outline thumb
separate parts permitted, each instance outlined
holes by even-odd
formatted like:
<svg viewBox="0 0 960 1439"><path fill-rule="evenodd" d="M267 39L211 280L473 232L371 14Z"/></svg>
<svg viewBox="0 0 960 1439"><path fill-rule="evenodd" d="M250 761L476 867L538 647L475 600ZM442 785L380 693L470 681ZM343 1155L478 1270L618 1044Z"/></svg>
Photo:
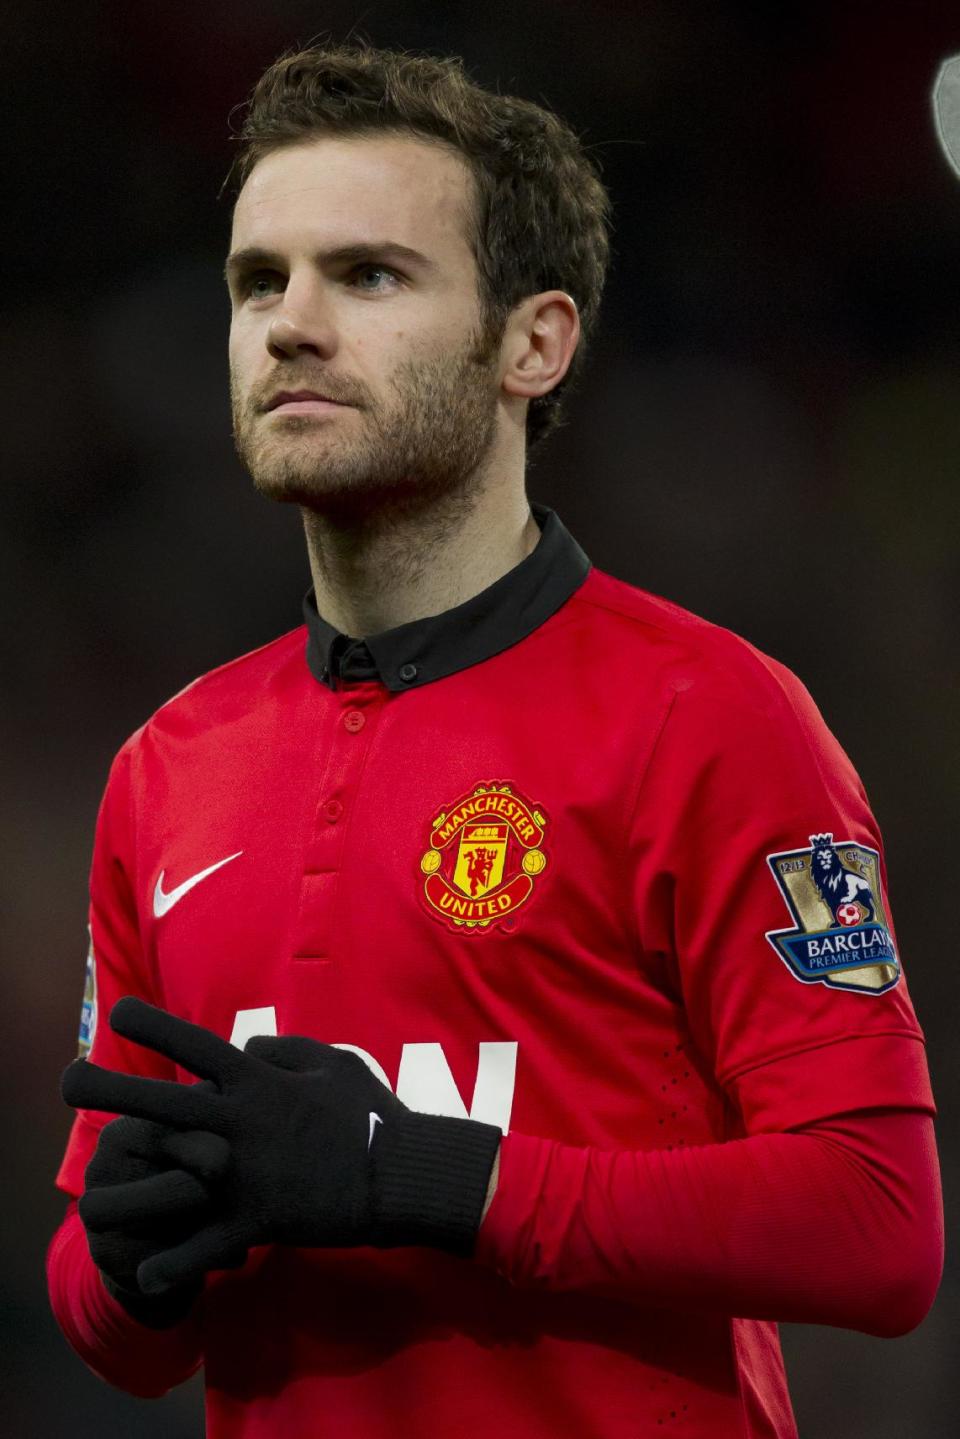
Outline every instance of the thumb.
<svg viewBox="0 0 960 1439"><path fill-rule="evenodd" d="M202 1280L211 1269L239 1268L246 1259L247 1248L238 1235L223 1223L216 1223L198 1231L181 1244L149 1256L137 1266L137 1281L142 1293L149 1295L162 1295L168 1291Z"/></svg>

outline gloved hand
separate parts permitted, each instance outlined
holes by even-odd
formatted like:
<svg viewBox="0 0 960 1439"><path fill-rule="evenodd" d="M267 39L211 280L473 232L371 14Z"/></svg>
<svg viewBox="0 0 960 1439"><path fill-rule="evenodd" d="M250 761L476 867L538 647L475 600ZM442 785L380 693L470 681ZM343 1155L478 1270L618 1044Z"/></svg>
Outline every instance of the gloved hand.
<svg viewBox="0 0 960 1439"><path fill-rule="evenodd" d="M85 1188L77 1207L85 1227L91 1256L109 1293L138 1321L157 1330L177 1323L188 1314L203 1286L200 1278L173 1288L162 1296L144 1296L136 1281L137 1267L147 1259L187 1239L214 1212L209 1183L224 1173L229 1160L228 1145L217 1136L176 1131L147 1120L122 1116L105 1125L85 1172ZM146 1187L152 1198L153 1208L149 1219L128 1211L127 1196ZM245 1262L246 1250L226 1257L236 1264Z"/></svg>
<svg viewBox="0 0 960 1439"><path fill-rule="evenodd" d="M499 1127L466 1119L423 1114L404 1106L356 1054L302 1037L252 1038L243 1052L211 1032L128 995L114 1006L109 1022L116 1033L151 1048L211 1082L211 1086L179 1084L112 1072L83 1059L74 1062L64 1074L61 1092L69 1105L124 1113L227 1141L231 1164L220 1183L217 1216L182 1243L143 1259L136 1272L141 1291L154 1295L195 1280L239 1248L272 1242L299 1246L428 1245L467 1257L473 1250L491 1172L502 1135ZM155 1179L128 1186L123 1198L126 1217L153 1223L157 1210Z"/></svg>

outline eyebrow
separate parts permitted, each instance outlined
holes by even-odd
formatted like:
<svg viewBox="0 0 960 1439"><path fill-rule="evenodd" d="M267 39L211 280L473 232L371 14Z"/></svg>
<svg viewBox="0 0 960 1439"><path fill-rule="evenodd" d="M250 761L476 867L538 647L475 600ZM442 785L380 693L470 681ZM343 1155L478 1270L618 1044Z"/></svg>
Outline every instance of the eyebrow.
<svg viewBox="0 0 960 1439"><path fill-rule="evenodd" d="M324 263L362 262L387 256L393 256L428 273L435 274L439 272L439 266L425 255L418 251L395 241L388 240L383 242L347 244L320 253L314 258ZM229 285L232 277L255 267L269 268L283 265L284 261L280 253L255 246L242 249L229 255L225 264L224 277Z"/></svg>

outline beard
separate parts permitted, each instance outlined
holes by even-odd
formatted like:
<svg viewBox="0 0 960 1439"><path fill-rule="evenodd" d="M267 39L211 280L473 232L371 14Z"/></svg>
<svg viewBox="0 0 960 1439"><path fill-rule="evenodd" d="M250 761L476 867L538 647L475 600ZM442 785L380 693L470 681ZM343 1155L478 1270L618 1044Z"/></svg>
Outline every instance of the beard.
<svg viewBox="0 0 960 1439"><path fill-rule="evenodd" d="M499 389L495 377L503 331L475 330L461 352L427 361L407 360L389 381L394 403L387 409L356 408L318 418L307 415L272 417L241 392L232 371L230 383L234 446L257 491L269 499L300 506L338 529L381 530L401 520L432 514L435 520L471 509L485 481L485 462L495 442ZM270 389L323 387L322 375L278 370Z"/></svg>

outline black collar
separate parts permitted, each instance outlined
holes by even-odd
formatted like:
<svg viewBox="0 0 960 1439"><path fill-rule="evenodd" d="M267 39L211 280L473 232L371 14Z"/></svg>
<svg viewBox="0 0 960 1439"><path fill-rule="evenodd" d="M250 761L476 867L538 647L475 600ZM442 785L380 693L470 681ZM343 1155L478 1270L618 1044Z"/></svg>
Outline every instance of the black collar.
<svg viewBox="0 0 960 1439"><path fill-rule="evenodd" d="M517 643L543 624L586 579L592 563L552 509L532 502L531 510L542 534L534 550L507 574L471 599L436 616L426 617L362 639L342 635L319 615L312 586L303 599L303 613L307 631L306 659L314 678L335 690L337 678L344 682L378 681L393 691L407 690L434 681L484 661Z"/></svg>

